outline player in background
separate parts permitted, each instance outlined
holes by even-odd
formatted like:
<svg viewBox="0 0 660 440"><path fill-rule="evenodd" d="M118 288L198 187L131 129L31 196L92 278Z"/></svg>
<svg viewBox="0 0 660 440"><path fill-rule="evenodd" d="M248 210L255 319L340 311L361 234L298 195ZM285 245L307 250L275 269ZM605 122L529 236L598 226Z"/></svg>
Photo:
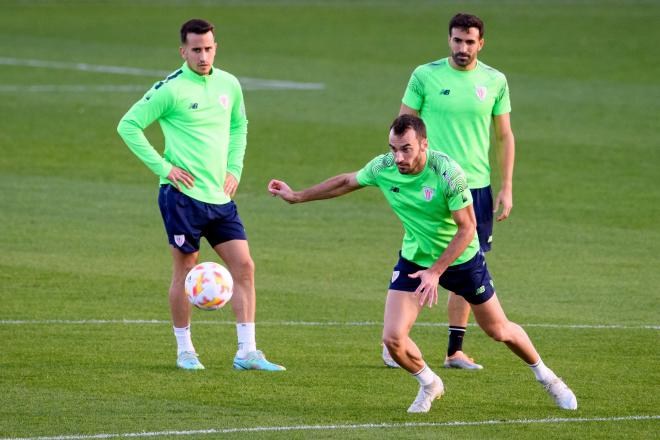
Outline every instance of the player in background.
<svg viewBox="0 0 660 440"><path fill-rule="evenodd" d="M512 183L515 143L510 121L511 109L507 81L503 74L478 60L477 55L484 45L484 24L477 16L462 13L454 16L449 23L449 40L450 56L418 67L413 72L402 100L400 113L421 116L428 128L429 145L447 154L459 163L465 172L472 195L477 223L477 232L481 248L485 253L491 250L494 211L502 209L496 220L503 221L509 216L512 206ZM463 352L463 341L471 308L462 296L450 292L448 299L449 342L444 364L448 368L483 369ZM501 185L494 204L491 191L489 155L491 120L501 171ZM383 360L387 366L398 367L384 347Z"/></svg>
<svg viewBox="0 0 660 440"><path fill-rule="evenodd" d="M419 349L408 335L422 307L437 304L438 284L464 297L470 304L479 325L492 339L505 343L509 349L529 365L535 376L562 409L577 409L577 401L572 391L544 364L524 330L506 318L498 300L476 234L476 221L465 175L460 166L445 154L429 150L424 123L420 118L410 115L401 115L392 123L389 136L390 153L378 156L357 172L338 175L314 186L295 192L284 181L272 180L267 187L270 193L292 204L337 197L367 186L378 186L403 225L405 233L399 259L394 269L386 300L384 319L383 342L396 362L413 376L420 384L417 396L408 409L410 413L429 412L433 400L441 397L444 392L443 382L425 362Z"/></svg>
<svg viewBox="0 0 660 440"><path fill-rule="evenodd" d="M122 118L117 129L126 144L161 180L158 201L173 257L173 274L168 296L177 345L177 367L188 370L204 369L190 338L191 305L184 292L184 277L197 262L201 236L205 238L228 267L234 281L234 292L231 302L236 321L238 348L233 363L235 369L281 371L285 368L269 362L256 347L255 328L256 300L254 281L254 268L244 228L233 199L241 177L246 146L247 123L241 86L234 76L213 66L217 45L212 24L204 20L192 19L183 24L180 31L181 40L180 53L185 63L165 79L156 83ZM142 131L158 120L165 138L165 148L162 157L150 143Z"/></svg>

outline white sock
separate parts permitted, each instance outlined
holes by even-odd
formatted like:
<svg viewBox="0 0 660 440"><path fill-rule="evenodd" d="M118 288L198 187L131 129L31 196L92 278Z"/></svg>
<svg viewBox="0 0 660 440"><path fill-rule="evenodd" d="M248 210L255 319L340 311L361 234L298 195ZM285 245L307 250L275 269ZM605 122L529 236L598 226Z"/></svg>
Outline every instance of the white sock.
<svg viewBox="0 0 660 440"><path fill-rule="evenodd" d="M195 352L191 339L191 335L190 326L182 328L173 327L177 343L177 355L185 351Z"/></svg>
<svg viewBox="0 0 660 440"><path fill-rule="evenodd" d="M255 323L236 323L237 334L238 344L238 348L237 357L244 357L248 353L256 350Z"/></svg>
<svg viewBox="0 0 660 440"><path fill-rule="evenodd" d="M555 373L545 365L540 358L537 363L529 366L532 370L537 380L538 381L545 384L549 383L557 377Z"/></svg>
<svg viewBox="0 0 660 440"><path fill-rule="evenodd" d="M436 376L434 372L426 364L419 372L412 374L422 386L426 386L431 384Z"/></svg>

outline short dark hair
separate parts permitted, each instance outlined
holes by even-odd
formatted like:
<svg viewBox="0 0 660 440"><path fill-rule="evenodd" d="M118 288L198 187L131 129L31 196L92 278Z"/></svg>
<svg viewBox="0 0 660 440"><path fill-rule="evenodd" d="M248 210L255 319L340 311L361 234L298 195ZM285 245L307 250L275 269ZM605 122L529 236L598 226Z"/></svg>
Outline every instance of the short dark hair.
<svg viewBox="0 0 660 440"><path fill-rule="evenodd" d="M449 23L449 27L448 31L450 36L453 28L459 28L467 32L472 27L479 29L479 37L483 39L484 31L484 24L482 20L478 17L474 15L463 13L458 13L451 19Z"/></svg>
<svg viewBox="0 0 660 440"><path fill-rule="evenodd" d="M408 129L413 129L416 134L416 138L421 141L427 137L426 128L425 124L421 118L410 114L404 114L397 117L393 122L390 128L394 135L399 136L399 137L404 135Z"/></svg>
<svg viewBox="0 0 660 440"><path fill-rule="evenodd" d="M191 19L184 23L181 27L180 31L181 39L181 43L186 44L187 34L192 33L201 35L205 34L210 31L214 33L215 28L213 24L205 20L201 19Z"/></svg>

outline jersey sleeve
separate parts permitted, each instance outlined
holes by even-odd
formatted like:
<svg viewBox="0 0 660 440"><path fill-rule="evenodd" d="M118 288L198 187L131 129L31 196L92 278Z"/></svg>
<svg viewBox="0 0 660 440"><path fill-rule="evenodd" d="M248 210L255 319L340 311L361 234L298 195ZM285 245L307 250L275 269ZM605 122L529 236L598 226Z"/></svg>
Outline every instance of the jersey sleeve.
<svg viewBox="0 0 660 440"><path fill-rule="evenodd" d="M357 182L362 186L377 186L376 176L377 176L379 170L382 169L382 164L385 158L385 155L381 155L371 160L369 163L368 163L357 173L356 178Z"/></svg>
<svg viewBox="0 0 660 440"><path fill-rule="evenodd" d="M424 99L424 90L423 83L420 78L420 72L418 67L412 74L410 78L402 99L402 103L411 108L415 110L420 110L422 106Z"/></svg>
<svg viewBox="0 0 660 440"><path fill-rule="evenodd" d="M462 209L472 204L473 202L472 196L468 186L466 176L462 168L454 160L449 160L446 167L442 172L444 186L444 192L450 211L456 211Z"/></svg>
<svg viewBox="0 0 660 440"><path fill-rule="evenodd" d="M493 109L493 115L497 116L511 112L511 108L509 92L508 84L506 79L503 75L501 85Z"/></svg>
<svg viewBox="0 0 660 440"><path fill-rule="evenodd" d="M175 99L171 89L166 83L158 82L146 93L142 99L133 105L120 121L117 128L119 134L130 149L150 170L160 177L167 177L173 166L163 158L150 143L144 134L144 130L156 120L167 114L174 105Z"/></svg>
<svg viewBox="0 0 660 440"><path fill-rule="evenodd" d="M240 84L236 78L235 93L232 106L228 150L227 170L240 182L243 166L247 142L247 127L248 123L246 115L244 100Z"/></svg>

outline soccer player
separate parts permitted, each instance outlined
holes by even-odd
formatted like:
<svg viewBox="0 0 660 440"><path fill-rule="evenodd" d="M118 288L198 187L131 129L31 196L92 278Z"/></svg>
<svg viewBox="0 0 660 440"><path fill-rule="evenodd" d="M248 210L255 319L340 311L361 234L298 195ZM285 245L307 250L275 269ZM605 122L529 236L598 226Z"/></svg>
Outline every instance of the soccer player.
<svg viewBox="0 0 660 440"><path fill-rule="evenodd" d="M449 23L449 39L450 57L419 66L413 72L402 100L400 114L410 114L420 116L428 127L428 137L430 146L446 153L460 164L465 172L472 195L477 224L477 232L481 249L486 253L491 249L493 222L493 212L503 208L496 221L503 221L509 216L512 206L512 179L514 163L514 137L511 127L509 114L511 110L507 81L503 74L478 60L477 55L484 45L484 24L477 16L461 13L454 16ZM444 366L448 368L483 369L463 352L463 340L467 326L470 310L469 304L462 296L450 292L448 300L449 340ZM492 121L501 171L501 187L493 205L490 177L489 150L490 144L489 133ZM384 347L383 360L387 366L398 367Z"/></svg>
<svg viewBox="0 0 660 440"><path fill-rule="evenodd" d="M254 268L244 228L232 198L237 190L242 171L246 146L247 124L241 87L234 76L213 66L217 45L212 24L204 20L192 19L183 24L180 30L181 44L179 51L185 61L182 66L162 81L157 82L122 118L117 129L126 144L160 180L159 205L173 257L173 274L168 296L177 344L177 367L188 370L204 369L190 338L191 307L184 290L185 275L197 263L200 241L202 235L227 265L234 281L234 293L231 301L237 324L238 349L232 367L241 370L258 370L281 371L284 367L269 362L256 347L255 330L256 297L254 283ZM164 155L160 155L145 137L143 130L157 120L165 136Z"/></svg>
<svg viewBox="0 0 660 440"><path fill-rule="evenodd" d="M554 372L545 366L526 333L521 327L507 319L500 305L476 235L476 222L465 174L459 165L443 153L429 150L424 122L420 118L410 115L402 115L395 120L390 129L389 140L390 152L377 157L357 172L338 175L312 187L295 192L284 182L272 179L267 187L270 193L290 203L299 203L337 197L367 186L378 186L393 210L402 222L405 232L399 260L394 268L386 300L384 319L383 342L396 362L415 377L420 384L419 393L407 411L413 413L428 412L434 399L440 398L444 392L443 382L424 361L422 354L408 334L423 306L437 304L439 285L465 298L470 304L479 325L493 339L504 343L531 368L536 377L562 409L577 409L577 401L574 394Z"/></svg>

